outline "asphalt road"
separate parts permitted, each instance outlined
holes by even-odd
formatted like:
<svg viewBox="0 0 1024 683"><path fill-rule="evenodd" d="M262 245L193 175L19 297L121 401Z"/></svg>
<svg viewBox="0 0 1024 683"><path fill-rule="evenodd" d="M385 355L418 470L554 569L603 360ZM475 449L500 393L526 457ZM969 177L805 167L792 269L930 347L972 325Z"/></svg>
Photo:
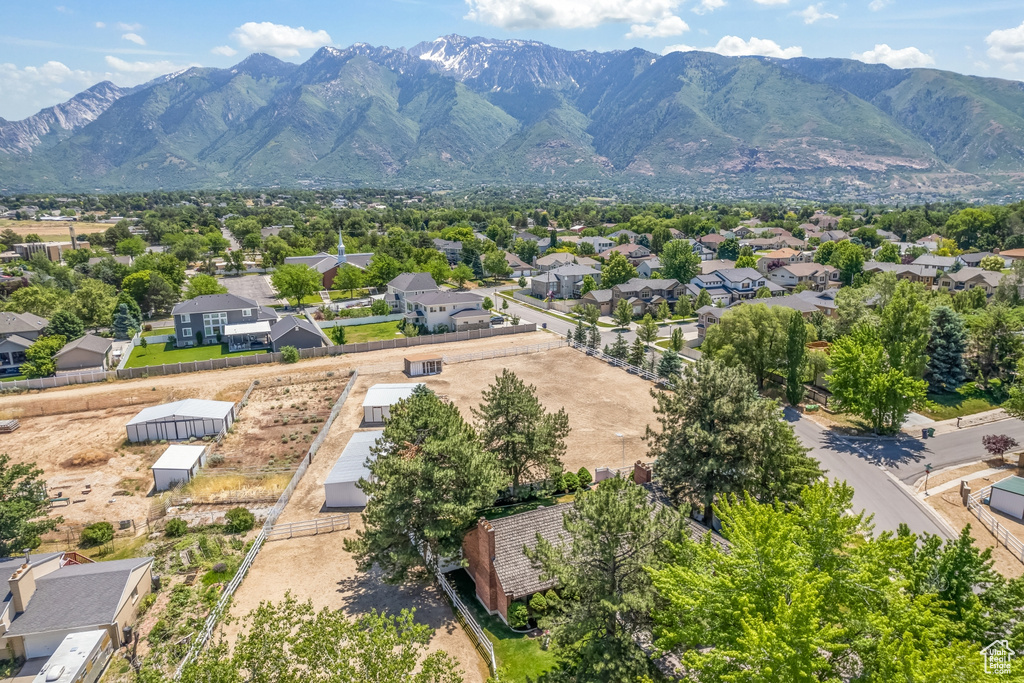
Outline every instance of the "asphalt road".
<svg viewBox="0 0 1024 683"><path fill-rule="evenodd" d="M926 532L947 538L951 535L936 519L935 513L926 508L924 503L913 498L871 458L861 451L861 442L842 438L792 410L786 409L786 419L793 425L795 433L805 445L811 449L810 455L819 461L828 478L844 480L854 488L853 508L858 511L862 510L874 515L875 532L895 531L900 523L906 523L913 532Z"/></svg>

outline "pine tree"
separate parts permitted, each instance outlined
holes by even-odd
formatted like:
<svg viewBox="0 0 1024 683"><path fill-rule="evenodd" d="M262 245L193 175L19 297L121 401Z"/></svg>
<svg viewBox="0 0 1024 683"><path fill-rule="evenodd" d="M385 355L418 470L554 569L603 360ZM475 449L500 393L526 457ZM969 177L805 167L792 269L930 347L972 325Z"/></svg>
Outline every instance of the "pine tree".
<svg viewBox="0 0 1024 683"><path fill-rule="evenodd" d="M573 339L577 345L582 346L586 344L587 338L586 330L582 319L578 319L576 327L574 332Z"/></svg>
<svg viewBox="0 0 1024 683"><path fill-rule="evenodd" d="M701 289L701 290L697 297L696 301L694 305L695 310L698 310L703 307L712 305L712 300L709 293L706 289Z"/></svg>
<svg viewBox="0 0 1024 683"><path fill-rule="evenodd" d="M807 332L806 325L801 312L793 310L790 315L787 331L786 361L787 367L786 390L786 397L791 406L797 406L803 398L804 390L802 379L803 366L806 355Z"/></svg>
<svg viewBox="0 0 1024 683"><path fill-rule="evenodd" d="M130 330L138 329L139 325L139 321L132 316L126 304L122 302L118 308L117 312L115 313L111 327L116 338L123 339L127 339L130 335Z"/></svg>
<svg viewBox="0 0 1024 683"><path fill-rule="evenodd" d="M643 367L646 351L645 345L639 338L635 338L630 348L628 356L628 364L638 367Z"/></svg>
<svg viewBox="0 0 1024 683"><path fill-rule="evenodd" d="M932 310L930 335L926 351L928 358L926 377L933 391L954 391L965 381L964 354L967 348L967 333L962 317L948 306L939 306Z"/></svg>
<svg viewBox="0 0 1024 683"><path fill-rule="evenodd" d="M669 348L677 353L685 346L685 341L682 329L677 327L672 332L669 343Z"/></svg>
<svg viewBox="0 0 1024 683"><path fill-rule="evenodd" d="M588 347L592 349L596 349L600 346L601 337L600 333L596 325L591 325L589 329Z"/></svg>
<svg viewBox="0 0 1024 683"><path fill-rule="evenodd" d="M668 349L664 351L658 365L657 372L659 376L667 378L676 376L681 372L682 366L682 361L677 353L673 349Z"/></svg>
<svg viewBox="0 0 1024 683"><path fill-rule="evenodd" d="M617 359L624 360L629 356L629 346L621 332L617 334L616 339L607 353L607 355Z"/></svg>

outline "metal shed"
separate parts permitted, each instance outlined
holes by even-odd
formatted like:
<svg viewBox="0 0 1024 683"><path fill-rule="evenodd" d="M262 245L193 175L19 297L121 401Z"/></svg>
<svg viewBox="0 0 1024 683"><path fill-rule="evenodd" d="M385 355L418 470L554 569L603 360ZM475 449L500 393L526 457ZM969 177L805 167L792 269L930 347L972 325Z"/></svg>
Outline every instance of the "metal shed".
<svg viewBox="0 0 1024 683"><path fill-rule="evenodd" d="M368 424L382 424L390 415L390 407L401 400L409 398L416 387L423 383L385 383L371 386L368 391L362 405L364 410L364 421Z"/></svg>
<svg viewBox="0 0 1024 683"><path fill-rule="evenodd" d="M359 480L371 476L366 463L371 454L371 448L384 433L380 430L354 433L324 482L326 508L366 506L367 496L355 485Z"/></svg>
<svg viewBox="0 0 1024 683"><path fill-rule="evenodd" d="M170 441L185 440L194 437L215 436L229 428L235 419L235 404L230 402L195 399L186 399L143 409L126 425L127 437L130 442L140 442L166 440Z"/></svg>
<svg viewBox="0 0 1024 683"><path fill-rule="evenodd" d="M174 444L169 446L151 467L156 491L163 491L174 487L177 482L189 482L196 474L201 467L205 465L207 446L202 446Z"/></svg>
<svg viewBox="0 0 1024 683"><path fill-rule="evenodd" d="M992 485L989 504L991 509L999 511L1018 519L1024 519L1024 478L1013 476Z"/></svg>

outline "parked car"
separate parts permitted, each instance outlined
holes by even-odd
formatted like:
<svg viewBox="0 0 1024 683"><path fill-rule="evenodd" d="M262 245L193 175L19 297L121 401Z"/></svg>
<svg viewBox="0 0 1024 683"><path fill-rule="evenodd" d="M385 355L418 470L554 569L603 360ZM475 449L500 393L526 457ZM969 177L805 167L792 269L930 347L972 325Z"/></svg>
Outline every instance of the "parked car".
<svg viewBox="0 0 1024 683"><path fill-rule="evenodd" d="M491 325L499 325L504 322L504 317L499 315L495 315L490 318Z"/></svg>

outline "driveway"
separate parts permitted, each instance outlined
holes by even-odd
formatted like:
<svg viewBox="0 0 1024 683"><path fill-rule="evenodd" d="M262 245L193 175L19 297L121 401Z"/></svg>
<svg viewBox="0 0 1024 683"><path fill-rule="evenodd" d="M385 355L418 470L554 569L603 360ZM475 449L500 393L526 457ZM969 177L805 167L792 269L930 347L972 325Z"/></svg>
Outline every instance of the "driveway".
<svg viewBox="0 0 1024 683"><path fill-rule="evenodd" d="M261 305L268 306L279 303L279 299L275 294L268 275L262 274L255 275L229 276L221 278L220 282L227 288L229 293L239 296L255 300Z"/></svg>

